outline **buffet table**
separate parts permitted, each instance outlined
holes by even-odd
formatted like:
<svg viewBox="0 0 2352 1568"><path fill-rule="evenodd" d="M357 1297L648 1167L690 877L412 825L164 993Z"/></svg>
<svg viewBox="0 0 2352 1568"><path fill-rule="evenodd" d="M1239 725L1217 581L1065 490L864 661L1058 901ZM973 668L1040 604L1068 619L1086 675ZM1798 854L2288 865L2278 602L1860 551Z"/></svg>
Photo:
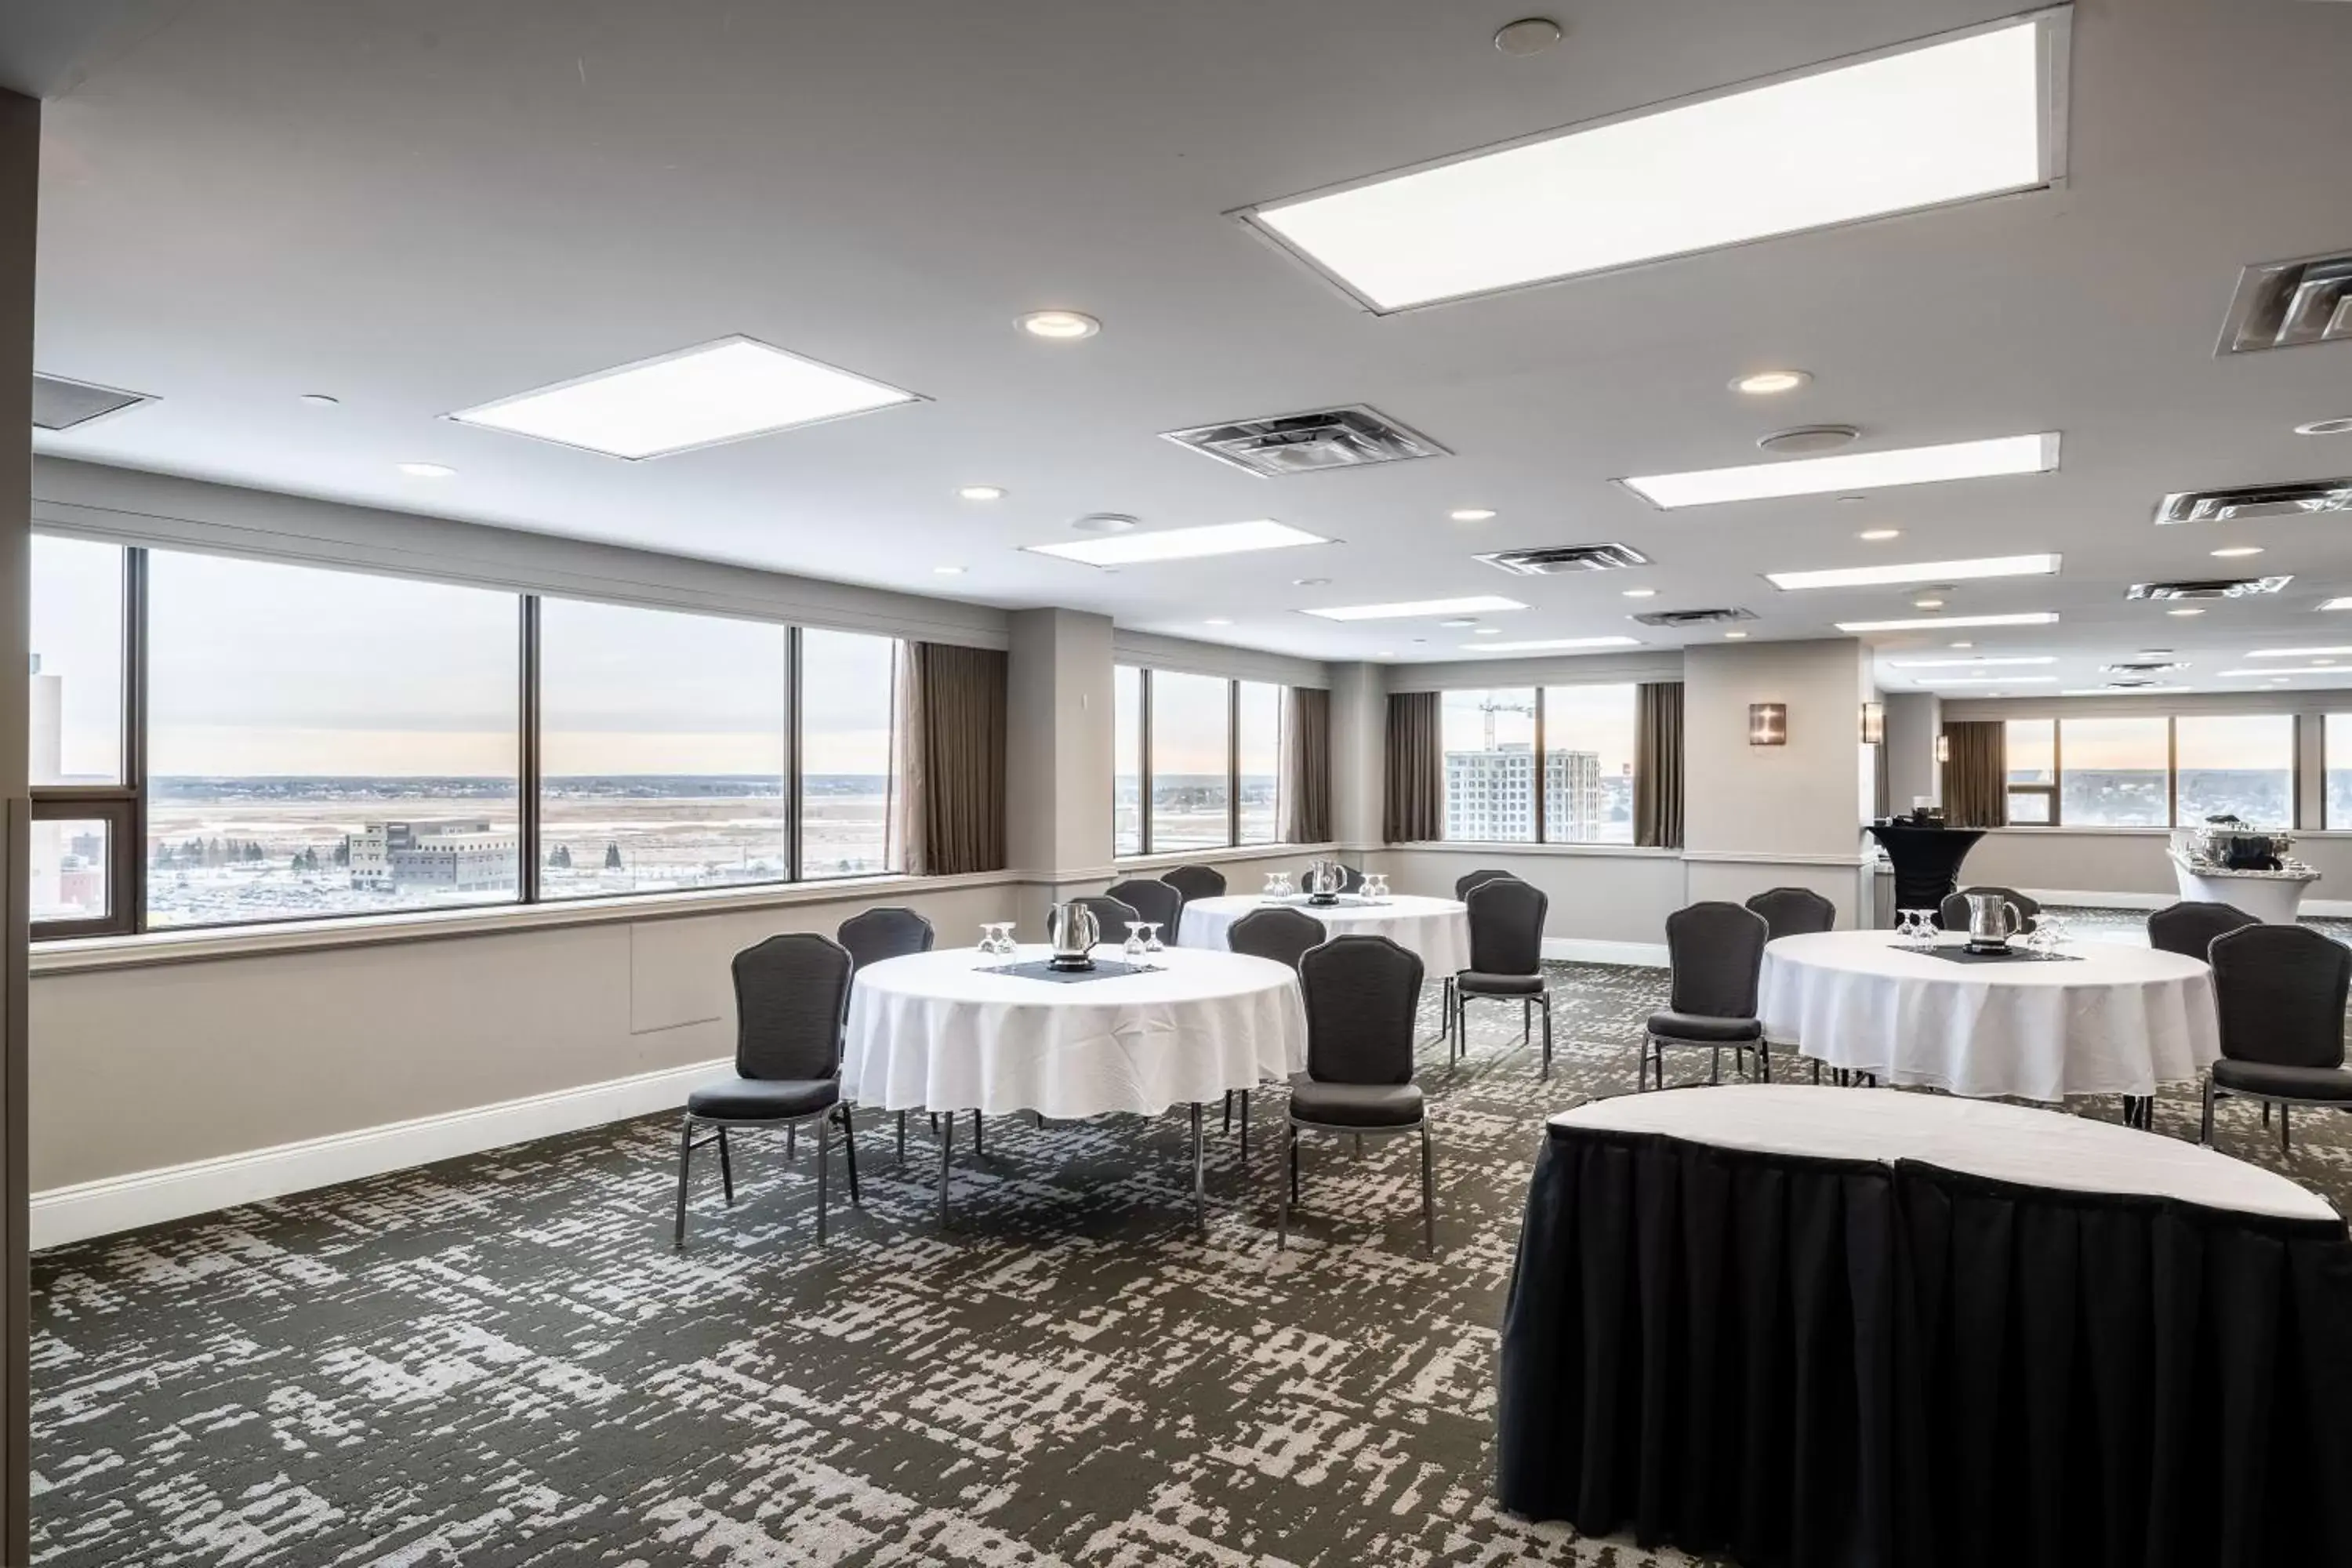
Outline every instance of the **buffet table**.
<svg viewBox="0 0 2352 1568"><path fill-rule="evenodd" d="M2227 903L2266 923L2294 924L2300 919L2300 905L2309 886L2319 879L2319 873L2304 866L2277 870L2231 869L2210 863L2199 863L2176 847L2169 851L2180 896L2184 900Z"/></svg>
<svg viewBox="0 0 2352 1568"><path fill-rule="evenodd" d="M1302 897L1276 901L1256 895L1229 895L1190 900L1183 907L1180 929L1181 945L1192 948L1226 948L1228 931L1234 922L1263 908L1287 907L1318 920L1330 935L1370 934L1387 936L1423 959L1425 975L1433 982L1457 973L1469 966L1469 939L1465 903L1456 900L1396 894L1375 903L1347 894L1334 906L1309 906Z"/></svg>
<svg viewBox="0 0 2352 1568"><path fill-rule="evenodd" d="M2209 1150L2061 1113L1920 1094L1757 1085L1689 1089L1598 1101L1550 1119L1532 1181L1499 1349L1498 1493L1505 1509L1598 1536L1629 1531L1643 1547L1727 1553L1747 1568L2009 1568L2028 1563L2243 1567L2352 1560L2352 1246L2340 1215L2293 1182Z"/></svg>

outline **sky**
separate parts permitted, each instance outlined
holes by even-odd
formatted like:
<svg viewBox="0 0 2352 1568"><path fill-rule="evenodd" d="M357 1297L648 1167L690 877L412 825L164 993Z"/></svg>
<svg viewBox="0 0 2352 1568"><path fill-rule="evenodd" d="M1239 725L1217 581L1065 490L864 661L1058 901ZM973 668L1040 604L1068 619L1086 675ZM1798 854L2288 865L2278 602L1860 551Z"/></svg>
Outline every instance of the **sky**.
<svg viewBox="0 0 2352 1568"><path fill-rule="evenodd" d="M1227 679L1155 669L1152 673L1152 768L1156 776L1173 774L1222 774L1226 772L1229 721ZM1275 684L1240 681L1239 772L1245 777L1279 775L1283 688ZM1118 710L1115 741L1119 775L1132 777L1138 761L1140 731L1137 707L1139 671L1121 666L1117 673Z"/></svg>
<svg viewBox="0 0 2352 1568"><path fill-rule="evenodd" d="M1635 694L1632 684L1545 687L1544 690L1545 743L1549 752L1583 751L1596 753L1603 774L1620 773L1631 768L1634 754ZM1493 704L1494 737L1497 748L1533 744L1535 691L1533 688L1446 691L1440 701L1444 751L1477 751L1485 748L1486 704Z"/></svg>
<svg viewBox="0 0 2352 1568"><path fill-rule="evenodd" d="M2294 716L2282 714L2181 716L2177 721L2178 765L2183 769L2294 769ZM2167 764L2166 717L2159 715L2066 719L2063 738L2063 761L2068 771L2163 771ZM2051 765L2051 721L2011 721L2007 730L2008 768L2013 779L2028 773L2046 774Z"/></svg>

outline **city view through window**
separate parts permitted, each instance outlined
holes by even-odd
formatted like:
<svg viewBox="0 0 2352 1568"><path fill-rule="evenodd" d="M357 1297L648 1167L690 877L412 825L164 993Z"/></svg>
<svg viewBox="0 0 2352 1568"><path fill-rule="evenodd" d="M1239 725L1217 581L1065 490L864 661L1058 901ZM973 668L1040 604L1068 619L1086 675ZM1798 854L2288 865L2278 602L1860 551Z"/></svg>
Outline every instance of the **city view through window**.
<svg viewBox="0 0 2352 1568"><path fill-rule="evenodd" d="M1286 689L1277 685L1120 665L1114 672L1114 854L1123 856L1279 842L1283 832L1281 787Z"/></svg>
<svg viewBox="0 0 2352 1568"><path fill-rule="evenodd" d="M1632 684L1447 690L1440 700L1444 781L1444 836L1448 840L1502 843L1538 842L1632 843L1635 695ZM1540 764L1537 754L1538 702L1543 723ZM1540 828L1537 788L1539 765L1542 786Z"/></svg>
<svg viewBox="0 0 2352 1568"><path fill-rule="evenodd" d="M2284 830L2294 825L2295 716L2273 714L2090 717L2007 721L2008 822L2013 826L2197 826L2213 816L2232 815L2259 828ZM2340 820L2335 803L2340 789L2352 802L2352 777L2339 778L2331 744L2327 774L2330 826ZM2330 715L2326 722L2331 738L2342 715Z"/></svg>

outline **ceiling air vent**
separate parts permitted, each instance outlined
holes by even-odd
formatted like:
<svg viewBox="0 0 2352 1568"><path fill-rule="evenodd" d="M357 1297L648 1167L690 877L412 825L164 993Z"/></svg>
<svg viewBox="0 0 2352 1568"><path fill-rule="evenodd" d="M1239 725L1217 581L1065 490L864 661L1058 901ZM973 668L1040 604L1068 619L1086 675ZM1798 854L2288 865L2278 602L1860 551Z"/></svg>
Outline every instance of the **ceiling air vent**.
<svg viewBox="0 0 2352 1568"><path fill-rule="evenodd" d="M1631 616L1633 621L1648 626L1669 628L1749 621L1757 618L1753 612L1739 607L1718 607L1692 610L1648 612Z"/></svg>
<svg viewBox="0 0 2352 1568"><path fill-rule="evenodd" d="M2195 580L2135 584L2127 590L2126 598L2139 600L2197 600L2235 598L2276 593L2292 580L2290 574L2255 578Z"/></svg>
<svg viewBox="0 0 2352 1568"><path fill-rule="evenodd" d="M2159 524L2215 521L2221 522L2259 518L2352 511L2352 477L2306 481L2258 485L2205 491L2178 492L2167 495L2157 509L2154 521Z"/></svg>
<svg viewBox="0 0 2352 1568"><path fill-rule="evenodd" d="M2162 661L2129 661L2105 664L2101 667L2103 673L2128 676L2149 676L2188 668L2187 661L2166 660ZM2109 681L2108 685L2143 685L2151 683L2146 680Z"/></svg>
<svg viewBox="0 0 2352 1568"><path fill-rule="evenodd" d="M1474 558L1513 574L1533 576L1617 570L1651 564L1650 559L1638 551L1621 543L1597 543L1570 546L1528 549L1480 554Z"/></svg>
<svg viewBox="0 0 2352 1568"><path fill-rule="evenodd" d="M37 428L56 432L68 430L104 416L155 400L148 395L122 391L37 374L32 384L32 425Z"/></svg>
<svg viewBox="0 0 2352 1568"><path fill-rule="evenodd" d="M2242 272L2224 325L2216 354L2231 354L2326 342L2352 342L2352 255L2336 254L2248 266Z"/></svg>
<svg viewBox="0 0 2352 1568"><path fill-rule="evenodd" d="M1340 408L1236 421L1163 433L1163 438L1259 476L1272 477L1450 455L1444 447L1367 406L1353 405Z"/></svg>

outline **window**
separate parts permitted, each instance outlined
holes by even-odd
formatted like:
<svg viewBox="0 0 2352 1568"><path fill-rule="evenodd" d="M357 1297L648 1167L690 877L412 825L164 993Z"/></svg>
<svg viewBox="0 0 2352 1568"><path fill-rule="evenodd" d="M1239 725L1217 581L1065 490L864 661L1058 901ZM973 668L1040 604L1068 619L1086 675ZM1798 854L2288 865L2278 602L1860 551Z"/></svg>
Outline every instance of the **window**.
<svg viewBox="0 0 2352 1568"><path fill-rule="evenodd" d="M1235 682L1236 841L1242 845L1280 843L1283 830L1281 789L1285 689L1259 682Z"/></svg>
<svg viewBox="0 0 2352 1568"><path fill-rule="evenodd" d="M1554 843L1632 843L1636 695L1633 684L1549 687L1542 691L1543 839Z"/></svg>
<svg viewBox="0 0 2352 1568"><path fill-rule="evenodd" d="M801 633L801 875L805 879L882 874L900 866L896 817L898 769L895 752L898 643L890 638L808 628Z"/></svg>
<svg viewBox="0 0 2352 1568"><path fill-rule="evenodd" d="M151 928L234 923L506 900L518 897L519 603L513 594L207 555L157 552L149 553L146 916Z"/></svg>
<svg viewBox="0 0 2352 1568"><path fill-rule="evenodd" d="M1145 851L1144 781L1144 733L1145 671L1134 667L1121 666L1115 668L1114 856L1140 855Z"/></svg>
<svg viewBox="0 0 2352 1568"><path fill-rule="evenodd" d="M2332 713L2326 715L2323 732L2324 826L2330 829L2352 828L2352 714Z"/></svg>
<svg viewBox="0 0 2352 1568"><path fill-rule="evenodd" d="M126 605L135 556L121 546L37 535L31 542L28 778L34 798L28 846L29 913L37 936L121 933L134 929L130 900L136 840L137 791L125 768Z"/></svg>
<svg viewBox="0 0 2352 1568"><path fill-rule="evenodd" d="M786 627L772 624L551 598L541 603L540 884L542 898L556 899L788 880L791 876L791 827L786 794Z"/></svg>
<svg viewBox="0 0 2352 1568"><path fill-rule="evenodd" d="M2174 720L2179 825L2194 826L2215 815L2232 814L2256 827L2280 831L2294 825L2295 718L2288 713L2221 716L2183 716Z"/></svg>
<svg viewBox="0 0 2352 1568"><path fill-rule="evenodd" d="M1490 842L1534 842L1537 838L1535 736L1536 691L1532 689L1449 690L1441 696L1441 738L1444 759L1444 836L1448 839Z"/></svg>
<svg viewBox="0 0 2352 1568"><path fill-rule="evenodd" d="M2061 721L2060 822L2074 826L2163 826L2170 823L2168 784L2169 749L2167 720L2160 717L2068 718Z"/></svg>
<svg viewBox="0 0 2352 1568"><path fill-rule="evenodd" d="M2053 720L2012 720L2006 723L2007 820L2011 825L2049 825L2056 822L2056 721Z"/></svg>
<svg viewBox="0 0 2352 1568"><path fill-rule="evenodd" d="M1152 672L1150 700L1150 844L1155 852L1229 846L1233 841L1231 818L1231 682L1215 678L1160 670Z"/></svg>

